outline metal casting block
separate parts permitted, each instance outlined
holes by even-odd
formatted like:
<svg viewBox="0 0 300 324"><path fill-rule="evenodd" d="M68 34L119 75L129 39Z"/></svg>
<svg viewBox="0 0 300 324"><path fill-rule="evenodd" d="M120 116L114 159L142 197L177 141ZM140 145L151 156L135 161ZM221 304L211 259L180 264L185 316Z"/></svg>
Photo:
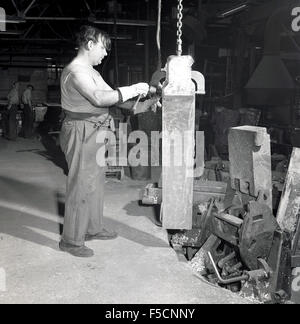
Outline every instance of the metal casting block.
<svg viewBox="0 0 300 324"><path fill-rule="evenodd" d="M163 202L162 208L163 210L163 216L162 223L164 228L171 229L184 229L188 230L192 229L192 219L193 197L195 138L195 91L204 92L204 79L197 74L196 86L192 79L192 70L193 60L191 56L171 56L168 60L166 68L166 81L164 82L162 94L163 114L163 136L162 140L163 150L162 163L163 161L162 178Z"/></svg>
<svg viewBox="0 0 300 324"><path fill-rule="evenodd" d="M267 132L266 128L251 126L241 126L241 127L230 128L228 141L229 143L229 151L230 169L231 185L233 189L256 198L260 195L265 203L272 209L272 184L271 161L271 155L270 136Z"/></svg>

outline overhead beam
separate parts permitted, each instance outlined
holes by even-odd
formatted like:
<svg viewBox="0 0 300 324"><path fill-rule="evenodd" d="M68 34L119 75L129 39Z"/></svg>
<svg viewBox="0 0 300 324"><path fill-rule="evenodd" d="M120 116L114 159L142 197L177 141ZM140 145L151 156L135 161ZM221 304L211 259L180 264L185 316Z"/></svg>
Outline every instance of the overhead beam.
<svg viewBox="0 0 300 324"><path fill-rule="evenodd" d="M92 12L90 7L87 1L88 0L84 0L84 2L90 14Z"/></svg>
<svg viewBox="0 0 300 324"><path fill-rule="evenodd" d="M24 38L28 38L27 37L34 27L36 25L32 24L25 33L24 36ZM44 14L50 6L49 4L47 5L45 6L47 7L44 7L40 14L40 17L44 15Z"/></svg>
<svg viewBox="0 0 300 324"><path fill-rule="evenodd" d="M23 15L25 16L27 13L31 8L36 1L37 0L32 0L32 1L26 9L24 10Z"/></svg>
<svg viewBox="0 0 300 324"><path fill-rule="evenodd" d="M58 38L26 38L26 39L22 37L23 38L5 38L1 37L0 40L3 41L25 42L54 42L58 41L63 42L74 43L74 44L76 43L68 39ZM112 36L109 38L118 40L131 41L132 39L132 37L130 36ZM21 35L20 32L16 31L12 32L0 32L0 34L5 35L13 34L14 35Z"/></svg>
<svg viewBox="0 0 300 324"><path fill-rule="evenodd" d="M8 30L6 31L0 31L0 35L22 35L23 32L22 31L12 30ZM3 38L0 38L0 40L3 40ZM11 40L16 40L14 39L13 39Z"/></svg>
<svg viewBox="0 0 300 324"><path fill-rule="evenodd" d="M11 0L13 5L15 7L18 17L20 14L20 12L14 0Z"/></svg>
<svg viewBox="0 0 300 324"><path fill-rule="evenodd" d="M74 32L72 28L70 28L70 24L68 22L66 25L72 38L74 37ZM57 4L57 7L59 12L61 16L64 16L63 10L60 4Z"/></svg>
<svg viewBox="0 0 300 324"><path fill-rule="evenodd" d="M41 21L46 20L63 21L75 21L82 20L81 18L69 17L25 17L25 20L28 21Z"/></svg>
<svg viewBox="0 0 300 324"><path fill-rule="evenodd" d="M112 19L94 20L90 20L87 18L67 17L25 17L24 19L27 21L77 21L81 21L88 20L92 23L97 24L110 25L114 25L115 21ZM116 22L117 25L132 26L137 26L144 27L151 26L155 27L156 26L156 22L155 21L143 20L134 20L118 19Z"/></svg>

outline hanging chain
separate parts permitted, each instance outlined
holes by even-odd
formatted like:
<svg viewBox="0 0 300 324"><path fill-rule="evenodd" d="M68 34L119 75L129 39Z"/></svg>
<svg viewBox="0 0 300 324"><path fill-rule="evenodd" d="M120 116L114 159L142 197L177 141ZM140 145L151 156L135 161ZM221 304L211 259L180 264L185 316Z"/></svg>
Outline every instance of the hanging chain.
<svg viewBox="0 0 300 324"><path fill-rule="evenodd" d="M182 5L183 0L178 0L177 13L177 55L180 56L182 55L182 29L183 25L182 21L183 17L183 3Z"/></svg>

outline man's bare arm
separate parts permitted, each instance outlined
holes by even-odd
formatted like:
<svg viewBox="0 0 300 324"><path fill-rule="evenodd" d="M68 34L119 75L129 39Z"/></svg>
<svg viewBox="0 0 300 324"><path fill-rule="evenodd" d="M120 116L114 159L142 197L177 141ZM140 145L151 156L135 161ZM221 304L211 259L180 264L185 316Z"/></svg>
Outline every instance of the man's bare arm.
<svg viewBox="0 0 300 324"><path fill-rule="evenodd" d="M109 107L120 103L120 101L125 102L139 95L146 95L149 89L149 85L145 83L140 83L125 87L122 87L117 90L114 90L107 86L105 90L99 89L90 76L84 73L72 73L72 79L73 85L79 92L83 96L95 106L100 108L105 107Z"/></svg>
<svg viewBox="0 0 300 324"><path fill-rule="evenodd" d="M138 114L146 112L150 110L151 106L156 105L159 100L158 96L154 98L148 99L142 102L139 102L136 106L134 111L133 112L134 114ZM122 104L117 104L118 107L122 109L131 110L134 108L136 101L135 101L130 100Z"/></svg>
<svg viewBox="0 0 300 324"><path fill-rule="evenodd" d="M117 104L120 99L118 90L99 90L91 77L90 77L84 73L73 73L72 76L72 81L73 85L78 92L95 106L100 108L104 107L108 107Z"/></svg>

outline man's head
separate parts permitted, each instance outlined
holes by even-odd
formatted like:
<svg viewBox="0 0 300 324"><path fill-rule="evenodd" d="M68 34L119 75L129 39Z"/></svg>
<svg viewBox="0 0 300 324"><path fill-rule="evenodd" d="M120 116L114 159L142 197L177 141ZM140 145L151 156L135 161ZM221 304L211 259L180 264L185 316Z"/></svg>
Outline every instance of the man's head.
<svg viewBox="0 0 300 324"><path fill-rule="evenodd" d="M27 84L27 89L30 89L32 92L34 89L33 85L29 84L28 86Z"/></svg>
<svg viewBox="0 0 300 324"><path fill-rule="evenodd" d="M17 81L15 82L14 82L12 87L16 89L19 89L19 82Z"/></svg>
<svg viewBox="0 0 300 324"><path fill-rule="evenodd" d="M111 41L107 33L104 32L95 27L84 25L86 26L82 26L77 36L77 43L79 50L79 52L82 51L86 52L92 65L99 65L102 61L105 56L107 56L107 52L111 49Z"/></svg>

